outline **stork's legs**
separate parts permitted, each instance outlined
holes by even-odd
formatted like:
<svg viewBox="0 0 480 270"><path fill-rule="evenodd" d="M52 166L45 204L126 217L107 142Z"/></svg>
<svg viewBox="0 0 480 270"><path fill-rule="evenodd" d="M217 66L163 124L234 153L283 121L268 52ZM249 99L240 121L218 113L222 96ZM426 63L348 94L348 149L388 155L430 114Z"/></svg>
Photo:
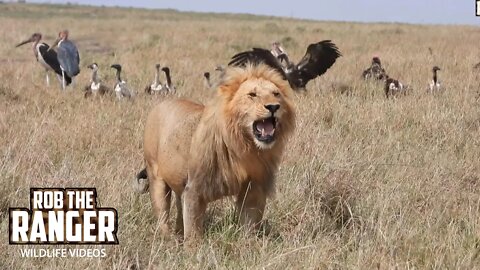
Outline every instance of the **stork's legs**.
<svg viewBox="0 0 480 270"><path fill-rule="evenodd" d="M58 74L56 74L57 79L60 84L60 87L62 87L62 77Z"/></svg>
<svg viewBox="0 0 480 270"><path fill-rule="evenodd" d="M62 69L62 90L64 90L65 92L66 86L65 77L65 73Z"/></svg>
<svg viewBox="0 0 480 270"><path fill-rule="evenodd" d="M47 87L50 87L50 83L49 78L48 70L46 70L46 81Z"/></svg>

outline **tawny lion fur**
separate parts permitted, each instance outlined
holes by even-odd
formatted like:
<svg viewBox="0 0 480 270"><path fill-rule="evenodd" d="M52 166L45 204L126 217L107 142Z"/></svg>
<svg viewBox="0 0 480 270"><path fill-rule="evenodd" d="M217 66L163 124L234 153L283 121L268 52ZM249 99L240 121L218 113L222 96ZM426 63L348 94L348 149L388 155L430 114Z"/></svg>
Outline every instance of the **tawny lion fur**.
<svg viewBox="0 0 480 270"><path fill-rule="evenodd" d="M188 100L167 100L157 105L149 115L145 126L144 155L152 205L155 214L159 219L162 232L169 232L167 223L172 191L176 193L177 211L176 232L184 231L185 240L202 236L203 220L208 202L232 195L237 197L236 205L240 220L243 224L257 226L262 219L267 196L273 192L274 179L287 138L293 132L295 116L292 100L292 90L287 82L276 72L264 65L241 68L229 68L218 88L217 95L212 102L205 106ZM274 104L280 106L273 116L277 118L274 143L268 145L255 141L252 128L253 122L273 115L265 106ZM181 201L183 195L183 206Z"/></svg>

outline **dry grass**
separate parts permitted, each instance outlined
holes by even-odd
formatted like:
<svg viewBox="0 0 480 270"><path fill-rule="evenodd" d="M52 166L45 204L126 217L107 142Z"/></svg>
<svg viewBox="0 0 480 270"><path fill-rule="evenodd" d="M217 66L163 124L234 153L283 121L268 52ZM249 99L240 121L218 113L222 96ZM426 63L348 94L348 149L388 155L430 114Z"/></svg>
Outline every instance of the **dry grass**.
<svg viewBox="0 0 480 270"><path fill-rule="evenodd" d="M323 269L386 269L399 268L474 269L480 266L480 115L478 72L471 67L479 61L478 43L480 32L476 27L337 23L304 21L241 15L231 16L181 13L161 11L2 4L0 8L0 23L3 29L0 44L0 195L0 268L112 269L251 268L286 269L316 268ZM274 40L282 40L294 59L301 58L308 43L332 38L344 55L326 75L309 84L307 93L297 95L298 118L296 134L290 143L277 178L277 195L269 201L265 217L271 228L270 234L248 235L232 221L233 204L228 199L213 207L204 245L194 256L186 254L175 240L158 236L148 196L136 195L129 184L142 165L142 138L145 116L159 99L142 94L143 88L153 79L154 63L170 66L178 94L203 102L214 94L203 87L202 74L227 61L235 52L255 46L267 47ZM107 248L108 257L97 259L19 259L19 247L7 245L7 208L27 205L29 187L92 186L97 188L101 205L118 208L120 221L119 236L120 245ZM67 26L81 51L83 73L78 76L75 89L62 94L55 83L50 89L45 87L43 70L34 61L30 48L13 48L14 44L38 30L43 33L47 43L51 43L56 32ZM117 102L112 99L84 99L81 90L91 76L85 67L95 60L100 66L100 76L113 85L113 71L106 67L115 62L124 65L124 77L140 93L134 102ZM390 75L415 88L408 96L394 100L385 100L381 85L363 83L359 77L373 54L380 54ZM448 88L445 93L435 96L425 95L432 65L443 67L439 77Z"/></svg>

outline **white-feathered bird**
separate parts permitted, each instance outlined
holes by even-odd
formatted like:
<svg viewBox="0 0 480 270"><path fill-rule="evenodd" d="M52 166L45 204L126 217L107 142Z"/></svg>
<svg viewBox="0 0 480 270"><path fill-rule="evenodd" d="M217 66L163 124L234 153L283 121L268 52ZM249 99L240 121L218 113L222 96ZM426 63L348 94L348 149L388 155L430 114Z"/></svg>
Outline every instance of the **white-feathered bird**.
<svg viewBox="0 0 480 270"><path fill-rule="evenodd" d="M169 94L175 94L176 92L176 88L172 83L170 72L170 69L167 67L163 67L162 70L165 73L166 77L166 83L163 87L167 90Z"/></svg>
<svg viewBox="0 0 480 270"><path fill-rule="evenodd" d="M116 69L116 76L117 82L114 87L114 89L117 99L129 98L133 98L134 96L134 92L130 89L125 81L121 79L121 74L122 66L118 64L114 64L110 67Z"/></svg>
<svg viewBox="0 0 480 270"><path fill-rule="evenodd" d="M109 92L110 92L110 90L106 85L102 83L98 75L98 68L99 70L97 63L90 64L92 65L87 66L87 68L92 69L92 74L89 85L85 87L85 97L92 95L96 96L98 94L103 95Z"/></svg>
<svg viewBox="0 0 480 270"><path fill-rule="evenodd" d="M160 64L156 64L155 67L156 70L154 79L153 83L149 85L145 88L145 92L149 94L158 94L164 92L165 90L159 78L160 74Z"/></svg>
<svg viewBox="0 0 480 270"><path fill-rule="evenodd" d="M432 81L430 82L429 87L430 92L436 92L441 90L441 86L440 81L439 81L437 72L441 70L438 66L434 66L432 69L433 75Z"/></svg>
<svg viewBox="0 0 480 270"><path fill-rule="evenodd" d="M399 94L406 94L406 88L402 83L395 79L388 77L388 75L386 75L385 88L384 87L386 97L388 98L391 96L395 96Z"/></svg>

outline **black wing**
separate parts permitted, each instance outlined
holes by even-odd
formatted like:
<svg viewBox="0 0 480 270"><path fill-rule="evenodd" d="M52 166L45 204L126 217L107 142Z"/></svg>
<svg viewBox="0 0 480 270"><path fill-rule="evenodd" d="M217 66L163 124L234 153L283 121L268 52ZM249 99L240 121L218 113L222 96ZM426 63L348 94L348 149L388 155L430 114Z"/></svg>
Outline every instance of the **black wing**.
<svg viewBox="0 0 480 270"><path fill-rule="evenodd" d="M39 46L39 50L42 57L46 64L51 67L54 72L59 75L62 76L62 70L60 66L60 64L57 57L57 53L53 50L49 50L49 45L45 43L41 43L43 44ZM66 85L69 85L71 82L71 78L66 74L64 74L65 78Z"/></svg>
<svg viewBox="0 0 480 270"><path fill-rule="evenodd" d="M306 53L300 62L296 66L292 71L292 72L288 74L289 80L293 86L298 87L304 87L308 81L320 76L326 72L335 62L337 58L341 56L341 54L338 49L336 45L329 40L325 40L320 42L311 44L308 47Z"/></svg>
<svg viewBox="0 0 480 270"><path fill-rule="evenodd" d="M47 65L49 65L57 74L61 75L62 73L57 57L57 53L53 50L49 50L49 45L44 43L37 48L39 48L40 54Z"/></svg>
<svg viewBox="0 0 480 270"><path fill-rule="evenodd" d="M287 79L285 72L282 67L282 66L275 56L268 50L260 48L253 48L252 50L239 53L233 56L231 61L227 64L230 66L237 66L242 67L251 62L254 66L258 64L263 63L269 66L281 74L284 79Z"/></svg>

